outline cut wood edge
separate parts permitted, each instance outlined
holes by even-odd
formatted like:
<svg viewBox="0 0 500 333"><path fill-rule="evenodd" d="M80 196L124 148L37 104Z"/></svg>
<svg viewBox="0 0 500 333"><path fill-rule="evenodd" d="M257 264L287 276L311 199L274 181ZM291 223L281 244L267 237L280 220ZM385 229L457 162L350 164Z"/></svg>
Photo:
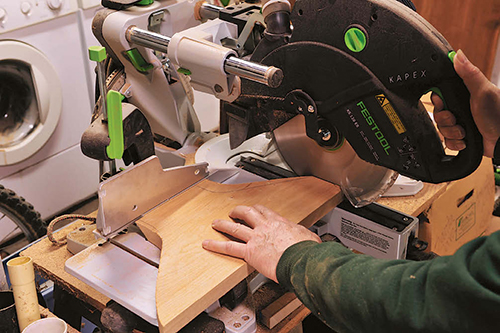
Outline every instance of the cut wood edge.
<svg viewBox="0 0 500 333"><path fill-rule="evenodd" d="M279 323L302 305L302 302L297 298L295 294L291 292L287 292L275 301L262 310L261 313L262 323L270 329L274 328Z"/></svg>

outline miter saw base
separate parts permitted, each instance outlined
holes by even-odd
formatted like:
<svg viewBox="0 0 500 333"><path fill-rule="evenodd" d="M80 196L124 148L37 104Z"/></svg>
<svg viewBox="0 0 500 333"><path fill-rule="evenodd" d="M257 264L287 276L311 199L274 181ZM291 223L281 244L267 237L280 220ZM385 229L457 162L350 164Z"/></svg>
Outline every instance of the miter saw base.
<svg viewBox="0 0 500 333"><path fill-rule="evenodd" d="M342 244L357 251L377 258L394 259L406 259L408 251L416 250L421 251L426 248L426 243L417 239L418 233L418 219L385 206L374 203L365 207L357 209L353 207L347 202L343 202L329 213L318 223L312 228L319 235L330 234L338 238ZM418 242L418 247L413 242Z"/></svg>

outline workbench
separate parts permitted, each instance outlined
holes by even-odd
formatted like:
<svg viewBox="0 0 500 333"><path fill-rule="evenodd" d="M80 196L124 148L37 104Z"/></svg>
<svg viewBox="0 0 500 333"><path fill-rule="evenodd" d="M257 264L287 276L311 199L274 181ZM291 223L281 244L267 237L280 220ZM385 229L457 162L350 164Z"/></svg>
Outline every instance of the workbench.
<svg viewBox="0 0 500 333"><path fill-rule="evenodd" d="M99 323L100 313L104 310L110 299L78 279L64 271L64 262L71 257L65 246L56 247L45 237L22 252L21 256L30 256L38 273L44 278L52 280L54 284L54 292L55 304L54 313L65 320L74 327L78 328L80 321L78 312L94 323ZM428 209L433 201L446 190L447 184L425 184L423 189L417 195L409 197L382 198L378 202L411 215L416 216ZM302 305L273 329L269 330L263 326L259 326L258 333L266 332L279 333L289 332L299 324L303 319L309 315L309 310ZM82 224L90 224L90 222L80 220L57 232L54 236L58 239L62 238ZM80 311L73 311L76 306Z"/></svg>

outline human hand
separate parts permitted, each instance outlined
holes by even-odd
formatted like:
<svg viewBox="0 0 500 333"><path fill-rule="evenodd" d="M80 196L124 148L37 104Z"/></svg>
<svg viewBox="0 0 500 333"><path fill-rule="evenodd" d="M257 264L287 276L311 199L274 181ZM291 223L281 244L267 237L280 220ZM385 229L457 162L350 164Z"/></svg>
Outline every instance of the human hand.
<svg viewBox="0 0 500 333"><path fill-rule="evenodd" d="M202 244L203 248L207 250L243 259L258 271L273 281L277 282L276 271L279 260L286 249L292 245L307 240L311 240L320 243L321 241L319 237L304 227L296 224L286 219L270 209L260 205L256 205L252 207L244 206L236 206L228 215L233 219L242 221L246 224L225 220L215 220L212 225L215 230L227 234L244 242L205 240Z"/></svg>
<svg viewBox="0 0 500 333"><path fill-rule="evenodd" d="M500 89L490 82L479 69L468 60L463 51L459 50L455 56L454 65L456 72L462 78L470 93L471 97L470 102L472 115L477 126L483 137L484 155L488 157L493 157L494 148L497 141L500 136ZM457 125L455 116L449 111L443 109L443 102L437 95L433 94L432 101L435 107L434 112L434 118L438 126L439 130L444 137L446 146L453 150L461 150L465 148L465 143L463 139L465 136L465 131L461 126Z"/></svg>

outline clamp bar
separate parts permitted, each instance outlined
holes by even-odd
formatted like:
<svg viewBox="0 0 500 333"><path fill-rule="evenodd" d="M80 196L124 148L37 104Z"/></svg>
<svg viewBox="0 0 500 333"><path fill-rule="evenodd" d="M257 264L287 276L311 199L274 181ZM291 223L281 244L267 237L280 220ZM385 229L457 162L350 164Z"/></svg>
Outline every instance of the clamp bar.
<svg viewBox="0 0 500 333"><path fill-rule="evenodd" d="M134 26L127 28L126 37L129 42L161 52L168 53L168 46L172 38L157 33L141 29Z"/></svg>
<svg viewBox="0 0 500 333"><path fill-rule="evenodd" d="M224 61L224 69L226 73L234 75L256 82L264 84L272 88L278 88L283 79L283 74L282 70L273 66L267 66L238 58L234 56L229 56ZM168 53L168 46L172 38L163 35L138 28L134 26L132 26L127 29L126 36L127 40L132 43L165 53Z"/></svg>
<svg viewBox="0 0 500 333"><path fill-rule="evenodd" d="M199 16L203 19L215 19L219 17L219 12L224 8L219 6L204 2L200 7L199 10Z"/></svg>
<svg viewBox="0 0 500 333"><path fill-rule="evenodd" d="M267 66L253 62L244 60L235 56L229 56L225 61L224 68L227 73L231 74L266 85L272 88L276 88L279 87L283 79L283 73L281 69L273 66Z"/></svg>

